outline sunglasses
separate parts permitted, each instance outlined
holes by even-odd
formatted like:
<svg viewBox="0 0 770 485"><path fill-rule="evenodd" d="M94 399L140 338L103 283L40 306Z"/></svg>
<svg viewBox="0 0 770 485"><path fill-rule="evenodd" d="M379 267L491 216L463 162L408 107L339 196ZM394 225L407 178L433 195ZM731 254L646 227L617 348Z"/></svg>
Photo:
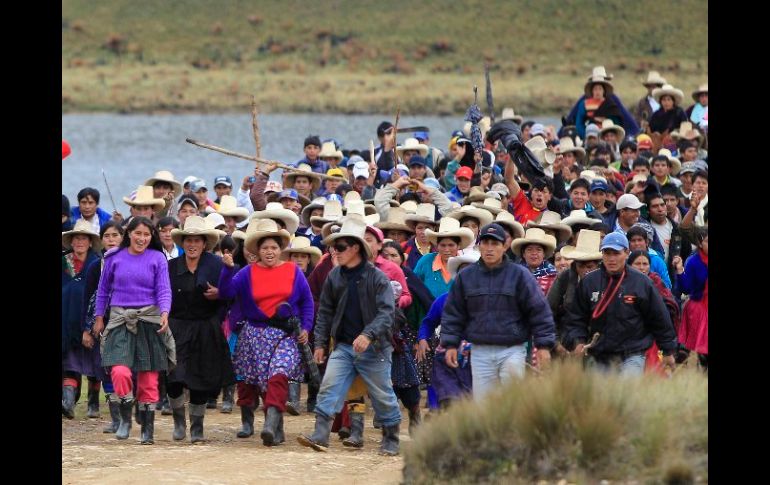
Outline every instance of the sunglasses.
<svg viewBox="0 0 770 485"><path fill-rule="evenodd" d="M340 253L346 251L350 246L343 243L338 243L333 246L333 247L335 251Z"/></svg>

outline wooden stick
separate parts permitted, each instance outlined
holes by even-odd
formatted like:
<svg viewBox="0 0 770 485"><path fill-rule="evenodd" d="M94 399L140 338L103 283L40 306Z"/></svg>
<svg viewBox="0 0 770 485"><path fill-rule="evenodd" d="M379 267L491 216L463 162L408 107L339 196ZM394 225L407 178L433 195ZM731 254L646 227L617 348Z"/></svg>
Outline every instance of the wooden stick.
<svg viewBox="0 0 770 485"><path fill-rule="evenodd" d="M375 163L376 163L375 158L375 149L374 145L373 140L370 139L369 145L370 157L370 163L374 162Z"/></svg>
<svg viewBox="0 0 770 485"><path fill-rule="evenodd" d="M393 133L394 133L393 142L393 151L392 155L394 164L394 168L396 168L398 164L397 152L396 151L397 143L397 139L398 126L400 114L400 107L397 107L397 111L395 121Z"/></svg>
<svg viewBox="0 0 770 485"><path fill-rule="evenodd" d="M261 147L260 134L257 116L257 107L256 102L254 96L252 96L252 124L253 132L256 148L256 158L261 158Z"/></svg>

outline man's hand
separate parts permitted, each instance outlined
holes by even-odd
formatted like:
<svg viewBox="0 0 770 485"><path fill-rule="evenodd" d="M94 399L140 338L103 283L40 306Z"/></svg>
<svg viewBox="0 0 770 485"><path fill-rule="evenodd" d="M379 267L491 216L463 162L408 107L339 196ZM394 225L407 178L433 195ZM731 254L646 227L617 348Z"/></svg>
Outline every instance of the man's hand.
<svg viewBox="0 0 770 485"><path fill-rule="evenodd" d="M547 370L550 366L551 361L551 357L550 350L541 348L537 350L536 354L537 356L537 364L538 368L542 371Z"/></svg>
<svg viewBox="0 0 770 485"><path fill-rule="evenodd" d="M95 341L94 339L88 331L84 331L82 335L82 344L85 348L92 349Z"/></svg>
<svg viewBox="0 0 770 485"><path fill-rule="evenodd" d="M361 334L353 342L353 347L356 353L362 353L366 351L369 346L371 342L370 338L365 335Z"/></svg>
<svg viewBox="0 0 770 485"><path fill-rule="evenodd" d="M213 286L209 283L207 281L207 286L208 286L207 290L204 292L204 296L206 299L211 301L216 300L219 298L219 293L218 288Z"/></svg>
<svg viewBox="0 0 770 485"><path fill-rule="evenodd" d="M393 179L392 186L398 190L402 190L410 184L410 178L406 177L402 177L398 172L398 169L394 169L393 174Z"/></svg>
<svg viewBox="0 0 770 485"><path fill-rule="evenodd" d="M456 348L450 348L446 350L445 359L446 364L451 368L458 368L459 366L457 356L458 358L458 352Z"/></svg>
<svg viewBox="0 0 770 485"><path fill-rule="evenodd" d="M697 210L702 199L703 198L699 195L693 192L690 199L690 205L691 209L696 210L697 212Z"/></svg>
<svg viewBox="0 0 770 485"><path fill-rule="evenodd" d="M572 353L573 355L583 357L581 356L585 356L585 344L580 343L579 345L578 343Z"/></svg>
<svg viewBox="0 0 770 485"><path fill-rule="evenodd" d="M112 220L116 222L121 223L124 219L123 215L119 212L115 210L112 214Z"/></svg>
<svg viewBox="0 0 770 485"><path fill-rule="evenodd" d="M662 359L662 364L664 369L669 369L673 372L676 368L676 363L674 355L664 355Z"/></svg>
<svg viewBox="0 0 770 485"><path fill-rule="evenodd" d="M246 191L250 191L250 190L253 185L253 184L250 180L251 176L245 176L242 181L241 190Z"/></svg>
<svg viewBox="0 0 770 485"><path fill-rule="evenodd" d="M435 190L434 188L426 186L421 180L415 179L410 179L411 183L417 186L419 192L422 192L428 195L432 194Z"/></svg>
<svg viewBox="0 0 770 485"><path fill-rule="evenodd" d="M521 145L521 129L516 123L511 120L503 120L495 123L487 133L487 139L492 143L500 139L509 152Z"/></svg>
<svg viewBox="0 0 770 485"><path fill-rule="evenodd" d="M224 265L230 268L234 268L234 263L232 254L227 250L225 250L222 257L222 261Z"/></svg>
<svg viewBox="0 0 770 485"><path fill-rule="evenodd" d="M426 339L421 339L418 343L416 355L417 361L420 362L426 358L426 353L430 351L430 347Z"/></svg>
<svg viewBox="0 0 770 485"><path fill-rule="evenodd" d="M681 274L685 271L684 270L682 259L680 256L676 256L672 259L672 263L675 269L677 274Z"/></svg>
<svg viewBox="0 0 770 485"><path fill-rule="evenodd" d="M559 357L565 357L570 354L569 353L566 349L561 343L557 343L555 348L554 349L554 350Z"/></svg>
<svg viewBox="0 0 770 485"><path fill-rule="evenodd" d="M323 364L325 360L325 350L322 348L318 348L314 350L314 359L317 364Z"/></svg>

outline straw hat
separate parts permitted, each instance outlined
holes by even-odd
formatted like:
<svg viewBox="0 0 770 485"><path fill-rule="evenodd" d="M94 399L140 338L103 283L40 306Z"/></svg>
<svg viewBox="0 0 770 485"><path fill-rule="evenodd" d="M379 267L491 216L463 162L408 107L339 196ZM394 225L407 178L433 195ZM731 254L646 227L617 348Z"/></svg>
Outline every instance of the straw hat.
<svg viewBox="0 0 770 485"><path fill-rule="evenodd" d="M343 156L342 152L336 149L335 143L330 141L328 142L324 142L318 156L320 158L336 158L342 160Z"/></svg>
<svg viewBox="0 0 770 485"><path fill-rule="evenodd" d="M373 205L365 204L360 200L353 200L348 203L346 207L343 208L346 217L353 214L356 214L368 220L372 224L379 222L380 218L379 213L377 213L376 209Z"/></svg>
<svg viewBox="0 0 770 485"><path fill-rule="evenodd" d="M565 224L571 227L575 224L585 224L592 225L603 222L600 220L588 217L585 210L580 209L576 209L571 211L568 217L562 219L561 223Z"/></svg>
<svg viewBox="0 0 770 485"><path fill-rule="evenodd" d="M560 244L566 241L571 237L572 233L571 227L563 223L559 214L552 211L547 210L542 212L538 220L536 221L529 220L526 225L527 228L537 228L553 230L557 232L557 238Z"/></svg>
<svg viewBox="0 0 770 485"><path fill-rule="evenodd" d="M529 139L525 144L525 145L535 156L540 163L544 168L550 167L555 161L556 157L556 153L547 146L545 141L541 136L536 136Z"/></svg>
<svg viewBox="0 0 770 485"><path fill-rule="evenodd" d="M321 258L322 254L321 250L318 247L312 246L310 241L307 237L299 236L293 239L290 244L281 254L281 259L289 261L291 253L306 254L310 255L311 264L315 266Z"/></svg>
<svg viewBox="0 0 770 485"><path fill-rule="evenodd" d="M502 211L496 215L495 222L503 226L513 232L513 239L522 238L525 236L525 231L524 227L520 224L510 212L506 211Z"/></svg>
<svg viewBox="0 0 770 485"><path fill-rule="evenodd" d="M314 209L323 209L324 206L327 200L325 197L317 197L309 204L304 207L303 208L300 215L300 219L303 226L306 227L310 226L310 215Z"/></svg>
<svg viewBox="0 0 770 485"><path fill-rule="evenodd" d="M279 244L282 251L289 244L291 237L290 233L284 229L280 229L275 221L271 219L260 219L249 224L247 231L247 235L245 243L245 247L251 254L258 254L258 242L265 237L277 237L281 240ZM255 224L252 230L252 224Z"/></svg>
<svg viewBox="0 0 770 485"><path fill-rule="evenodd" d="M302 163L295 168L303 173L293 171L287 175L284 180L284 189L289 188L293 188L296 177L301 176L305 176L309 178L311 183L311 192L317 192L321 183L321 179L312 169L310 165Z"/></svg>
<svg viewBox="0 0 770 485"><path fill-rule="evenodd" d="M171 172L166 170L162 170L155 173L153 177L150 178L145 181L144 185L152 187L156 182L164 182L168 183L172 185L172 189L176 195L182 195L182 184L176 180Z"/></svg>
<svg viewBox="0 0 770 485"><path fill-rule="evenodd" d="M669 95L674 99L677 106L682 104L683 98L683 92L669 84L664 84L661 88L657 88L652 91L652 96L659 104L660 98L664 95Z"/></svg>
<svg viewBox="0 0 770 485"><path fill-rule="evenodd" d="M512 107L505 107L502 111L501 118L500 116L499 121L508 120L512 120L520 125L523 123L524 119L521 115L516 115Z"/></svg>
<svg viewBox="0 0 770 485"><path fill-rule="evenodd" d="M683 121L677 129L673 130L670 134L672 139L676 141L680 139L693 140L698 140L699 144L702 140L702 136L700 132L693 126L692 122L688 121Z"/></svg>
<svg viewBox="0 0 770 485"><path fill-rule="evenodd" d="M494 215L499 213L504 210L501 200L493 198L487 198L482 202L484 203L474 202L470 205L477 208L488 210Z"/></svg>
<svg viewBox="0 0 770 485"><path fill-rule="evenodd" d="M414 231L410 226L405 223L406 213L401 207L392 207L388 212L386 220L374 224L374 226L384 231L391 230L399 230L413 233Z"/></svg>
<svg viewBox="0 0 770 485"><path fill-rule="evenodd" d="M388 201L390 208L393 208L400 207L401 204L397 201L393 199L392 199ZM374 205L374 197L370 199L364 200L365 204L370 205Z"/></svg>
<svg viewBox="0 0 770 485"><path fill-rule="evenodd" d="M206 250L209 251L214 248L219 241L220 236L216 230L208 227L204 218L196 215L191 215L186 218L183 229L176 228L171 230L171 237L175 244L181 247L184 236L199 236L204 237L206 244Z"/></svg>
<svg viewBox="0 0 770 485"><path fill-rule="evenodd" d="M464 227L460 227L459 220L447 217L443 217L440 221L439 227L437 233L430 229L426 229L425 233L430 243L436 246L438 245L438 240L447 237L456 237L460 239L459 248L465 248L473 244L474 240L473 232L469 229Z"/></svg>
<svg viewBox="0 0 770 485"><path fill-rule="evenodd" d="M584 86L584 91L587 98L592 97L592 88L594 84L602 84L605 89L605 98L609 98L613 94L614 88L610 81L613 76L607 74L604 66L597 66L593 68L591 76L588 77L588 80Z"/></svg>
<svg viewBox="0 0 770 485"><path fill-rule="evenodd" d="M582 161L586 154L584 147L576 146L573 141L571 137L564 137L560 139L559 145L559 151L561 154L573 152L576 153L576 157L578 161Z"/></svg>
<svg viewBox="0 0 770 485"><path fill-rule="evenodd" d="M422 223L430 224L435 230L438 224L438 223L435 219L435 205L431 203L422 203L417 205L416 212L412 214L407 214L405 218L405 223L414 231L417 224Z"/></svg>
<svg viewBox="0 0 770 485"><path fill-rule="evenodd" d="M288 198L297 200L303 208L310 203L310 199L304 195L300 194L293 188L289 188L283 190L279 192L273 192L266 195L267 202L280 202L283 198Z"/></svg>
<svg viewBox="0 0 770 485"><path fill-rule="evenodd" d="M670 150L662 148L658 152L657 156L666 156L671 163L671 175L677 175L681 169L682 163L678 158L673 156Z"/></svg>
<svg viewBox="0 0 770 485"><path fill-rule="evenodd" d="M347 214L350 206L353 205L358 210L359 205L364 208L364 215L371 215L377 213L376 207L371 203L364 202L361 198L359 193L355 191L351 191L345 194L343 209L343 213Z"/></svg>
<svg viewBox="0 0 770 485"><path fill-rule="evenodd" d="M486 134L491 127L491 120L489 116L483 116L483 118L478 122L478 126L480 130L481 134L482 140L486 139ZM463 126L462 130L465 137L470 141L471 134L470 132L472 124L470 121L466 121Z"/></svg>
<svg viewBox="0 0 770 485"><path fill-rule="evenodd" d="M341 238L352 238L357 240L361 245L365 251L366 255L365 259L369 259L372 256L370 247L364 238L367 222L362 218L356 215L354 215L345 219L340 228L339 231L329 235L324 238L323 242L327 247L333 245L335 241Z"/></svg>
<svg viewBox="0 0 770 485"><path fill-rule="evenodd" d="M524 238L520 238L513 241L511 248L513 253L522 258L522 248L530 244L538 244L544 247L545 255L545 259L550 258L553 254L556 248L557 242L555 237L545 233L544 229L536 228L531 228L526 230L526 234Z"/></svg>
<svg viewBox="0 0 770 485"><path fill-rule="evenodd" d="M606 133L611 131L615 132L618 140L621 141L625 138L625 130L619 125L615 125L611 119L605 119L602 123L599 133L600 139Z"/></svg>
<svg viewBox="0 0 770 485"><path fill-rule="evenodd" d="M699 102L699 95L703 93L708 94L708 85L707 83L699 86L698 89L692 92L692 97L695 102Z"/></svg>
<svg viewBox="0 0 770 485"><path fill-rule="evenodd" d="M564 258L579 261L593 261L602 259L602 254L600 250L601 234L599 231L584 229L578 233L576 246L564 246L560 252Z"/></svg>
<svg viewBox="0 0 770 485"><path fill-rule="evenodd" d="M217 234L220 241L228 234L224 230L218 229L218 227L226 225L224 218L221 214L215 213L209 213L204 219L206 226L206 228L214 230Z"/></svg>
<svg viewBox="0 0 770 485"><path fill-rule="evenodd" d="M62 232L62 246L68 249L71 247L71 241L72 237L79 234L88 236L91 240L91 247L96 251L102 248L102 243L98 233L93 232L93 228L90 222L89 222L84 219L78 219L75 224L72 230L64 232Z"/></svg>
<svg viewBox="0 0 770 485"><path fill-rule="evenodd" d="M483 227L492 222L494 217L490 211L472 206L462 206L461 208L448 214L440 220L442 221L446 218L453 218L459 221L466 217L472 217L479 220L479 228Z"/></svg>
<svg viewBox="0 0 770 485"><path fill-rule="evenodd" d="M447 268L453 279L457 275L459 267L464 264L472 264L476 262L480 257L480 253L476 251L471 252L449 258L447 262Z"/></svg>
<svg viewBox="0 0 770 485"><path fill-rule="evenodd" d="M255 220L268 219L277 219L282 221L286 229L290 234L294 234L297 230L299 226L299 217L292 211L284 208L280 202L269 202L263 211L255 211L249 218L250 222Z"/></svg>
<svg viewBox="0 0 770 485"><path fill-rule="evenodd" d="M242 245L248 235L245 232L238 229L236 229L231 235L231 237L235 240L240 240Z"/></svg>
<svg viewBox="0 0 770 485"><path fill-rule="evenodd" d="M361 200L361 197L359 193L353 190L351 190L346 193L344 197L344 204L347 205L349 201Z"/></svg>
<svg viewBox="0 0 770 485"><path fill-rule="evenodd" d="M401 146L396 147L397 156L401 157L404 151L411 150L417 150L422 157L426 157L429 149L428 146L421 143L415 138L406 138Z"/></svg>
<svg viewBox="0 0 770 485"><path fill-rule="evenodd" d="M403 203L399 206L408 214L413 214L417 211L418 203L413 200L408 200Z"/></svg>
<svg viewBox="0 0 770 485"><path fill-rule="evenodd" d="M152 186L143 185L138 187L136 193L133 198L123 197L123 201L130 206L152 206L154 211L159 211L165 207L165 200L159 198L155 198L153 194L153 190Z"/></svg>
<svg viewBox="0 0 770 485"><path fill-rule="evenodd" d="M317 226L340 220L343 216L342 204L336 200L326 200L323 208L323 212L322 216L311 216L309 219L310 223Z"/></svg>
<svg viewBox="0 0 770 485"><path fill-rule="evenodd" d="M242 207L238 207L236 198L230 195L223 195L220 199L218 214L227 217L233 217L237 223L242 222L249 217L248 209Z"/></svg>
<svg viewBox="0 0 770 485"><path fill-rule="evenodd" d="M646 87L653 85L659 87L667 83L665 79L660 74L658 71L649 71L648 75L646 80L642 81L642 84Z"/></svg>
<svg viewBox="0 0 770 485"><path fill-rule="evenodd" d="M464 199L464 204L469 204L475 202L482 202L488 198L499 198L499 193L485 192L480 186L472 186L468 194Z"/></svg>

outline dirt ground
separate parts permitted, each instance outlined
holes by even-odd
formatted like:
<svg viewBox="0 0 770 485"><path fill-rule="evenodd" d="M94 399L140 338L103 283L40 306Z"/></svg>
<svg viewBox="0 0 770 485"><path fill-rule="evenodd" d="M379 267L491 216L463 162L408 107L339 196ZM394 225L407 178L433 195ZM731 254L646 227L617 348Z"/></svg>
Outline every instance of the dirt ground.
<svg viewBox="0 0 770 485"><path fill-rule="evenodd" d="M205 443L192 445L189 441L189 416L187 437L184 441L174 442L171 437L173 418L156 412L154 445L139 445L140 426L133 422L129 439L119 442L113 434L101 433L109 418L106 404L100 403L101 419L85 418L85 399L81 398L76 408L76 419L70 420L62 419L62 478L64 484L98 483L102 484L137 483L219 484L268 483L310 483L397 484L401 481L403 461L401 457L386 457L377 454L381 437L381 431L373 428L371 410L367 413L364 449L354 450L342 446L335 433L331 434L329 452L321 453L299 445L296 439L299 434L312 432L316 415L308 413L285 417L286 442L280 446L269 448L262 445L259 434L263 421L261 406L255 417L255 434L246 440L234 436L240 427L240 409L235 407L232 414L224 414L218 410L208 409L204 423ZM402 449L409 445L406 412L402 409L404 417L400 436Z"/></svg>

